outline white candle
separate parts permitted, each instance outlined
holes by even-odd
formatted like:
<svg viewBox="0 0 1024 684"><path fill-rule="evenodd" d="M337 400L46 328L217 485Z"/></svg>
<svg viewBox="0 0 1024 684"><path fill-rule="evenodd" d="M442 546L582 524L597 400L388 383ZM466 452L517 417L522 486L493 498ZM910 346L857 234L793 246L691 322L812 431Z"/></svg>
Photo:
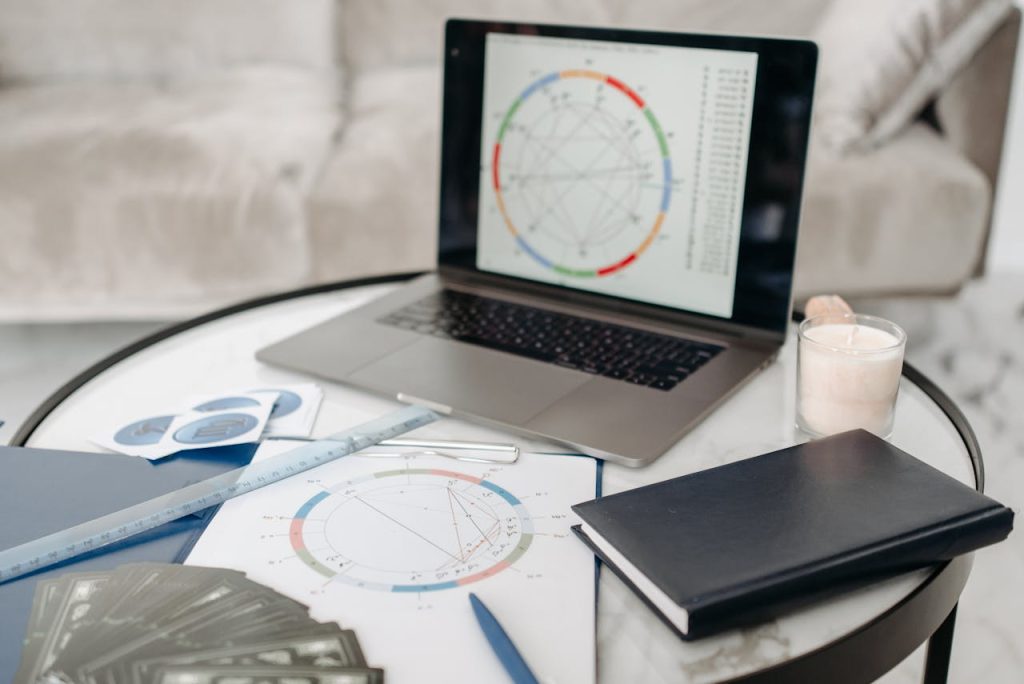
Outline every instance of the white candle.
<svg viewBox="0 0 1024 684"><path fill-rule="evenodd" d="M885 438L892 432L894 407L897 396L905 346L905 334L897 326L881 319L853 314L842 316L825 316L805 321L800 330L798 374L797 413L799 427L812 434L828 435L861 427Z"/></svg>

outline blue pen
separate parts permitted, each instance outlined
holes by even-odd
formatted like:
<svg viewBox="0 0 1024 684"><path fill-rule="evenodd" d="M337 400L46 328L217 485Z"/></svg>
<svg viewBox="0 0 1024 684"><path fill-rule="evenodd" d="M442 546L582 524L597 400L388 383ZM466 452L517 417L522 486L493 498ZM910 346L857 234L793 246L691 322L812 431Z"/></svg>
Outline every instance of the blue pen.
<svg viewBox="0 0 1024 684"><path fill-rule="evenodd" d="M495 617L474 593L470 593L469 598L476 617L490 645L515 684L538 684L538 681L505 631Z"/></svg>

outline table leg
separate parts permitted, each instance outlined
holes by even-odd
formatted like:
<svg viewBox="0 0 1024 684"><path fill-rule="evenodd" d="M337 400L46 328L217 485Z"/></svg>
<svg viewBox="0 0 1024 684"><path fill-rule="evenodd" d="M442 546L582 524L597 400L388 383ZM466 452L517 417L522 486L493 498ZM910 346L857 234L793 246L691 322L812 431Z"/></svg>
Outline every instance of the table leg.
<svg viewBox="0 0 1024 684"><path fill-rule="evenodd" d="M947 680L957 609L955 605L952 610L944 621L929 639L926 655L926 659L923 684L945 684Z"/></svg>

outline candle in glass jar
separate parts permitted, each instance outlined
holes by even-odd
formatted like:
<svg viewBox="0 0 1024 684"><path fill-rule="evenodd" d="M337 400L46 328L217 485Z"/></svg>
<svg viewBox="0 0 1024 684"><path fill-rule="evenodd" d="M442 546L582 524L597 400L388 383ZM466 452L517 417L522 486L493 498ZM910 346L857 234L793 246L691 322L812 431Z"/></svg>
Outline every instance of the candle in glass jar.
<svg viewBox="0 0 1024 684"><path fill-rule="evenodd" d="M898 326L875 317L847 314L836 316L823 316L805 321L800 329L798 373L798 407L797 414L799 427L814 435L828 435L861 427L885 438L892 432L894 411L904 355L905 335Z"/></svg>

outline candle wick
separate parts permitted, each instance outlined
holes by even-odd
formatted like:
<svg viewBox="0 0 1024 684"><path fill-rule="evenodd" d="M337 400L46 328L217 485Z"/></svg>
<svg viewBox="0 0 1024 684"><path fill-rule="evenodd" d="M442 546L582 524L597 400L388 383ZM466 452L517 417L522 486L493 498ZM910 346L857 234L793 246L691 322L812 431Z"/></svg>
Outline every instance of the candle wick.
<svg viewBox="0 0 1024 684"><path fill-rule="evenodd" d="M854 337L858 331L858 327L858 325L851 326L848 336L847 342L847 346L852 347L854 342Z"/></svg>

